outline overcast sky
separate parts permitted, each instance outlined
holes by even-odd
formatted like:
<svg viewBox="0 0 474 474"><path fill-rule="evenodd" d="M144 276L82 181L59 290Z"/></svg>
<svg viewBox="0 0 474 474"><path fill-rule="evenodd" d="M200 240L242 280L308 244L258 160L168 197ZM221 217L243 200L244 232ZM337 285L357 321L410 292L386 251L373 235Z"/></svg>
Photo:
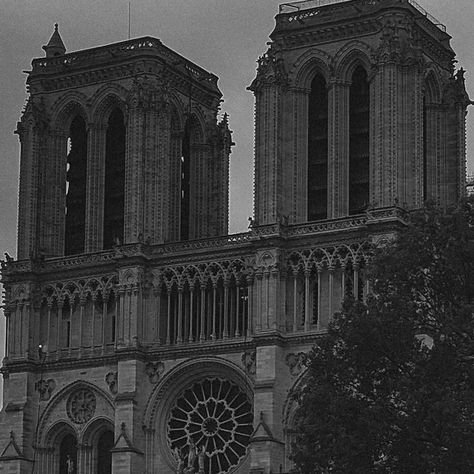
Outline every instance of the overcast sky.
<svg viewBox="0 0 474 474"><path fill-rule="evenodd" d="M223 111L229 112L235 145L231 158L230 232L241 232L247 230L247 217L251 215L253 140L253 96L246 88L255 76L256 60L266 49L266 45L280 1L274 0L132 0L131 31L133 37L148 35L159 38L166 45L219 77L219 84L224 96ZM12 134L26 98L24 70L29 70L32 58L44 56L41 46L46 44L52 33L54 23L58 22L61 35L69 52L124 40L128 34L128 0L0 0L0 181L0 257L5 252L15 255L19 150L17 137ZM419 0L423 7L443 22L453 37L453 46L458 55L459 66L465 67L468 91L474 99L474 0ZM468 167L473 168L471 157L474 153L473 113L468 120Z"/></svg>

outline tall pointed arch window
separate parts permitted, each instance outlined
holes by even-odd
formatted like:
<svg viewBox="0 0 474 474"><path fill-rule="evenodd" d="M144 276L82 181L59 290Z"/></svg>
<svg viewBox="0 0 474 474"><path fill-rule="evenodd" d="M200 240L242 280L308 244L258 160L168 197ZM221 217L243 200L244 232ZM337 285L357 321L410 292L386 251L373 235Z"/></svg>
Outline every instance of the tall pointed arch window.
<svg viewBox="0 0 474 474"><path fill-rule="evenodd" d="M66 182L65 232L65 247L64 251L65 255L79 254L84 252L85 244L85 215L86 193L87 161L87 131L84 119L78 115L72 120L69 131Z"/></svg>
<svg viewBox="0 0 474 474"><path fill-rule="evenodd" d="M308 160L307 199L308 221L323 219L327 219L328 195L328 98L325 78L321 74L317 74L314 78L311 84L311 91L309 96L308 137Z"/></svg>
<svg viewBox="0 0 474 474"><path fill-rule="evenodd" d="M106 134L105 182L104 197L104 218L103 249L111 249L115 243L120 243L123 241L124 229L124 220L125 156L126 130L122 111L118 107L111 112L109 119Z"/></svg>
<svg viewBox="0 0 474 474"><path fill-rule="evenodd" d="M426 201L428 198L428 121L427 114L428 116L427 101L426 93L423 98L423 190L423 201Z"/></svg>
<svg viewBox="0 0 474 474"><path fill-rule="evenodd" d="M437 163L439 143L439 108L440 94L438 82L431 71L425 79L422 107L423 106L423 180L422 184L423 200L439 199L439 191L438 187L439 173L439 164Z"/></svg>
<svg viewBox="0 0 474 474"><path fill-rule="evenodd" d="M191 188L190 184L191 180L191 152L192 130L192 123L191 119L188 119L185 125L182 143L180 182L180 239L185 240L189 239L190 231L190 194Z"/></svg>
<svg viewBox="0 0 474 474"><path fill-rule="evenodd" d="M350 88L350 132L349 155L349 215L357 214L366 210L369 204L369 119L370 93L367 73L363 67L358 66L355 70L352 76L352 82Z"/></svg>

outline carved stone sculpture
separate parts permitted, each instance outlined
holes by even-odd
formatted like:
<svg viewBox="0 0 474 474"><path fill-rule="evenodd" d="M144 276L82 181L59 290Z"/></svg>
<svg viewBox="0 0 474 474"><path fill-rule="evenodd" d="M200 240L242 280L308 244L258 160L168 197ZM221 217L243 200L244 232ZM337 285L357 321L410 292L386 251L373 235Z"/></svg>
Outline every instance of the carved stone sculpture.
<svg viewBox="0 0 474 474"><path fill-rule="evenodd" d="M106 375L105 380L106 382L109 387L110 392L114 395L117 393L118 389L118 372L110 372Z"/></svg>
<svg viewBox="0 0 474 474"><path fill-rule="evenodd" d="M160 378L164 371L164 365L162 362L158 362L154 363L151 362L146 365L145 371L149 379L150 383L155 384L160 380Z"/></svg>
<svg viewBox="0 0 474 474"><path fill-rule="evenodd" d="M290 374L295 377L299 375L302 371L306 364L307 358L307 354L302 352L298 353L292 353L288 354L286 358L286 362L290 370Z"/></svg>
<svg viewBox="0 0 474 474"><path fill-rule="evenodd" d="M245 369L249 376L254 377L256 372L256 352L254 351L246 351L242 356L242 365L243 363Z"/></svg>
<svg viewBox="0 0 474 474"><path fill-rule="evenodd" d="M35 387L38 392L39 392L41 402L42 401L48 401L51 397L52 393L55 389L56 388L56 384L54 380L53 379L43 380L44 379L37 381Z"/></svg>

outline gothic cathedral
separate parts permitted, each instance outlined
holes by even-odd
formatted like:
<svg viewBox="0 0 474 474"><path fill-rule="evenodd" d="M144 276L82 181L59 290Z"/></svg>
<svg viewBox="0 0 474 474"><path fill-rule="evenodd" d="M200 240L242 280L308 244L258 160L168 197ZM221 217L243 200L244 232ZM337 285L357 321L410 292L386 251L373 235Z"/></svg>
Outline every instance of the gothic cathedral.
<svg viewBox="0 0 474 474"><path fill-rule="evenodd" d="M370 289L364 273L374 247L386 244L404 224L406 213L431 200L444 207L455 203L465 191L465 117L469 101L464 84L464 70L454 71L455 55L444 27L412 0L311 0L281 5L267 53L259 59L256 78L249 88L255 96L254 216L247 233L228 235L229 158L233 143L227 116L219 113L221 96L216 77L173 51L156 38L144 37L68 54L57 28L45 48L45 57L33 60L27 81L29 97L17 129L21 150L17 257L2 262L7 332L4 365L4 405L0 417L0 473L33 474L250 474L289 473L294 407L289 391L304 381L305 356L348 294L364 300Z"/></svg>

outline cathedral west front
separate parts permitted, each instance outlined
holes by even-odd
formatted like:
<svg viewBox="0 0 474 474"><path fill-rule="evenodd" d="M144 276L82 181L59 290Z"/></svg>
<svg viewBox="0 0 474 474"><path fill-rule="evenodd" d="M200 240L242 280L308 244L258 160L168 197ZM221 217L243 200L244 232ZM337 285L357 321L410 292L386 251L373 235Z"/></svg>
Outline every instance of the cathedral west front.
<svg viewBox="0 0 474 474"><path fill-rule="evenodd" d="M455 57L446 28L412 0L309 0L280 5L267 52L259 59L256 76L249 89L255 96L254 214L247 233L228 235L229 163L233 142L230 117L221 113L218 78L150 36L68 53L56 26L42 58L34 59L27 80L28 99L16 131L21 146L17 258L2 262L2 280L5 288L6 352L3 363L4 405L0 415L0 473L17 474L250 474L290 473L295 408L290 391L304 381L306 355L348 294L364 301L371 288L364 274L374 249L389 242L405 223L407 213L430 201L447 208L465 194L465 119L469 98L465 90L463 69L455 71Z"/></svg>

